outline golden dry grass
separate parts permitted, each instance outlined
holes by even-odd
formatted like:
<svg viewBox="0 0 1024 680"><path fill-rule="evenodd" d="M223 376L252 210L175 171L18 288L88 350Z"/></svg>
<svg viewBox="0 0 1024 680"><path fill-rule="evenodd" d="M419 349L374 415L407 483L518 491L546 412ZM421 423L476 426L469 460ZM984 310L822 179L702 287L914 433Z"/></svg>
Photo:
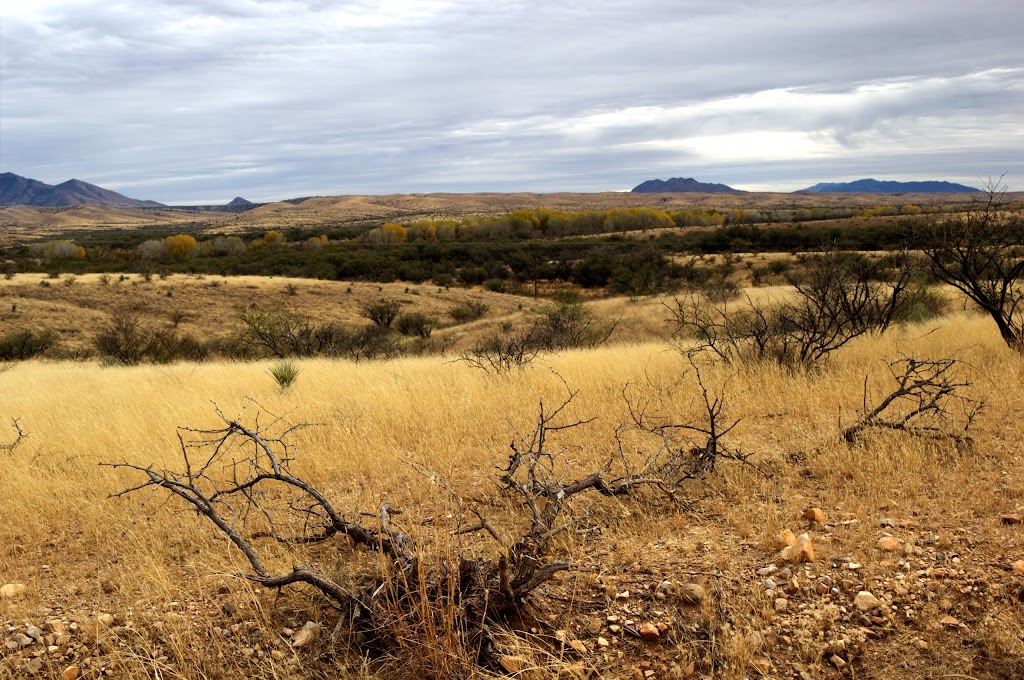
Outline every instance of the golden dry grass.
<svg viewBox="0 0 1024 680"><path fill-rule="evenodd" d="M713 194L691 193L637 194L629 192L600 192L596 193L508 193L345 195L269 203L240 214L190 211L173 209L141 210L80 206L69 208L39 208L28 206L0 207L0 244L45 238L74 231L161 225L169 229L186 224L206 231L229 232L287 228L329 228L367 221L432 219L503 215L515 210L543 208L573 212L652 207L670 211L694 208L737 208L776 209L810 207L868 207L888 205L948 205L965 204L977 200L977 194L801 194L779 193ZM1020 201L1024 196L1020 192L1005 195L1007 200Z"/></svg>
<svg viewBox="0 0 1024 680"><path fill-rule="evenodd" d="M634 677L642 662L651 663L657 677L793 677L801 666L819 678L844 675L820 649L838 629L851 628L834 602L810 589L821 574L850 579L880 593L935 562L936 549L956 557L959 578L926 578L906 601L913 618L893 602L893 618L850 656L859 678L1012 677L1021 668L1024 616L1008 565L1024 556L1022 528L1000 525L999 514L1022 510L1024 359L1001 344L989 320L963 312L936 322L859 340L838 352L823 371L799 375L774 367L705 367L707 382L728 395L727 415L742 421L730 438L771 475L726 462L705 483L694 483L680 509L659 503L596 502L592 514L603 526L598 537L566 539L561 547L579 566L551 587L568 599L537 603L556 626L594 645L586 626L625 605L604 600L605 592L642 592L663 578L698 580L713 593L713 603L697 610L627 599L634 616L659 616L679 631L674 643L645 644L601 630L613 643L608 653L593 647L582 662L537 643L510 642L510 653L525 663L521 678L592 672L608 677ZM311 619L330 624L333 616L308 593L294 589L279 600L230 576L246 566L238 553L203 520L174 502L150 504L136 519L140 498L108 498L138 478L97 464L108 460L160 466L179 464L175 426L215 427L214 403L228 416L271 412L313 425L295 432L296 470L348 511L373 510L383 499L405 510L405 527L448 512L446 496L402 462L410 456L427 463L467 496L493 493L493 471L515 430L531 430L539 398L555 404L564 396L563 380L579 391L570 415L598 419L563 436L578 470L595 470L615 451L614 428L628 418L622 390L647 397L661 412L683 421L700 415L693 374L684 359L665 342L645 342L548 356L521 372L500 378L434 356L363 364L323 360L302 361L295 386L280 391L263 362L104 368L94 364L22 363L0 374L0 417L18 417L31 437L13 452L0 452L0 583L26 583L26 597L0 601L0 623L19 627L57 617L82 623L70 646L45 656L45 674L55 676L73 660L94 675L104 668L116 677L263 678L402 676L402 668L290 647L276 632ZM882 359L910 354L958 358L988 407L977 421L972 453L894 433L874 435L851 447L838 440L839 427L853 418L868 378L869 399L884 393L888 373ZM811 531L819 557L791 613L776 614L755 570L774 560L776 535L782 528ZM334 545L309 554L267 546L276 569L311 559L338 576L358 567L352 550ZM880 516L895 518L894 534L923 550L907 558L908 572L876 548ZM101 628L99 648L87 636L92 617L105 612L117 616L114 629ZM799 517L808 506L822 507L833 524L811 527ZM13 677L25 657L9 651L0 672ZM832 566L839 556L864 564L859 575ZM597 306L615 316L631 304L611 299ZM938 622L952 614L967 626L953 629ZM653 304L644 311L653 330L658 313ZM841 517L857 517L858 524L836 525ZM229 617L222 608L229 600L238 612ZM629 446L655 445L633 436Z"/></svg>

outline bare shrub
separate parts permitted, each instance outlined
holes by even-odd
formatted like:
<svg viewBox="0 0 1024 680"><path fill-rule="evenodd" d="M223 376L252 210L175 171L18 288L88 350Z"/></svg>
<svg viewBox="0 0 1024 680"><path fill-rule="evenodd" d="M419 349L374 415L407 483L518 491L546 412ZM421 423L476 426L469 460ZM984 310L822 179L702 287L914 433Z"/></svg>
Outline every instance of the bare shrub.
<svg viewBox="0 0 1024 680"><path fill-rule="evenodd" d="M366 304L361 307L360 312L363 316L379 327L384 328L390 328L393 323L398 316L401 308L401 303L396 300L383 298L378 301Z"/></svg>
<svg viewBox="0 0 1024 680"><path fill-rule="evenodd" d="M629 427L657 438L661 442L631 473L636 477L651 477L661 480L667 489L675 490L688 481L704 478L708 474L714 472L719 461L725 459L746 463L753 454L742 452L724 443L723 439L740 423L739 419L727 422L723 414L726 404L725 396L709 390L698 363L689 356L690 367L695 376L701 399L701 419L681 422L651 410L649 402L630 393L630 384L623 391L630 418ZM620 427L617 436L621 453L624 428Z"/></svg>
<svg viewBox="0 0 1024 680"><path fill-rule="evenodd" d="M501 331L485 336L472 347L464 351L457 360L462 361L474 368L497 374L506 374L514 370L521 369L532 363L541 352L538 327L535 323L527 328L513 331Z"/></svg>
<svg viewBox="0 0 1024 680"><path fill-rule="evenodd" d="M385 328L376 326L352 330L333 324L315 325L309 317L283 310L264 311L254 307L239 311L238 318L244 326L236 337L231 354L244 357L263 356L285 358L322 356L347 358L357 361L368 359L389 358L400 355L404 350L397 338Z"/></svg>
<svg viewBox="0 0 1024 680"><path fill-rule="evenodd" d="M954 359L929 360L912 357L906 357L889 363L888 368L897 385L873 407L868 406L868 379L865 377L864 394L860 418L842 431L843 440L852 443L869 430L892 430L933 437L948 438L961 447L970 445L969 429L985 403L966 396L964 392L972 384L955 376L958 362ZM953 414L953 407L959 408L960 414Z"/></svg>
<svg viewBox="0 0 1024 680"><path fill-rule="evenodd" d="M910 312L928 299L926 290L915 281L913 268L905 262L886 281L878 263L850 254L829 252L808 262L803 274L789 278L797 294L796 301L756 302L748 296L744 307L734 311L699 296L677 297L668 307L677 330L697 340L697 351L707 350L728 362L768 361L792 367L810 368L823 362L833 352L864 333L880 332L908 318Z"/></svg>
<svg viewBox="0 0 1024 680"><path fill-rule="evenodd" d="M600 470L581 470L566 453L566 434L592 420L570 416L576 393L566 386L567 393L552 409L541 399L533 427L511 439L509 455L497 470L498 491L508 501L500 523L487 515L500 499L469 497L455 491L445 477L415 459L407 462L442 491L452 508L446 519L415 536L395 520L396 511L384 503L371 513L344 513L316 486L290 472L294 456L286 440L297 427L278 418L254 427L218 413L219 425L211 429L179 428L181 461L176 470L116 462L110 467L131 472L139 481L114 495L144 494L143 506L168 493L204 517L244 555L249 568L238 576L271 589L301 583L320 593L339 614L332 641L340 636L363 651L388 657L417 675L455 672L454 664L494 663L494 634L512 617L530 617L527 600L558 573L572 566L561 557L558 538L566 532L592 532L591 504L602 497L630 498L644 489L672 498L671 486L659 477L631 472L641 467L613 456ZM357 550L351 553L332 551L333 559L359 562L328 573L316 566L316 557L287 569L273 567L269 556L278 552L264 541L286 543L298 550L346 537ZM722 431L714 426L699 431Z"/></svg>

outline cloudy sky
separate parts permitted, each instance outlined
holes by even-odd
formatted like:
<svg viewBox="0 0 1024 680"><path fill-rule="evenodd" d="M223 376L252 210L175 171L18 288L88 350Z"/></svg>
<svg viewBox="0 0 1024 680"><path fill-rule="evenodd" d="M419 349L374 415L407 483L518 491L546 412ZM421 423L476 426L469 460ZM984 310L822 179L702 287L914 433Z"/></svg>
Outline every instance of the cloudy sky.
<svg viewBox="0 0 1024 680"><path fill-rule="evenodd" d="M455 0L337 1L173 0L0 0L0 169L54 184L75 177L140 198L180 204L224 202L239 194L255 202L308 195L449 191L598 191L627 189L646 179L685 176L753 190L796 190L817 182L858 179L945 179L975 185L1001 173L1012 190L1024 190L1024 3L1019 0L757 0Z"/></svg>

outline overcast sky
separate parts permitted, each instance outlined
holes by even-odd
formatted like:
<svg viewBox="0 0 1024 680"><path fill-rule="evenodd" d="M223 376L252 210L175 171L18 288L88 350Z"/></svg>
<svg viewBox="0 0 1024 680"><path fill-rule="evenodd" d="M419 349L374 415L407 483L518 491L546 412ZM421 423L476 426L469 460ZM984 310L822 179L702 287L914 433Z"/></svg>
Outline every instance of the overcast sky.
<svg viewBox="0 0 1024 680"><path fill-rule="evenodd" d="M263 2L248 0L0 0L0 169L54 184L74 177L139 198L179 204L226 202L238 194L254 202L310 195L452 191L598 191L627 189L649 178L690 177L752 190L795 190L820 181L941 179L976 185L1002 173L1011 190L1024 190L1024 2L1017 0L688 1L684 0L575 1L440 0Z"/></svg>

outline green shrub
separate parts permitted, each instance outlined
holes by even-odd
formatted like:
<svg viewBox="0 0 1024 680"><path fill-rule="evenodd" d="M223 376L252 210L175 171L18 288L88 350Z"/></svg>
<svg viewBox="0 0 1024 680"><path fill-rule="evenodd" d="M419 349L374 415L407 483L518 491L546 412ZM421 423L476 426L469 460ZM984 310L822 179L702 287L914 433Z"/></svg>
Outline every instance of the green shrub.
<svg viewBox="0 0 1024 680"><path fill-rule="evenodd" d="M467 301L457 305L449 310L449 314L457 323L466 323L477 320L483 317L489 309L489 305L485 303L476 301Z"/></svg>
<svg viewBox="0 0 1024 680"><path fill-rule="evenodd" d="M395 328L402 334L408 336L417 336L424 339L429 337L437 324L435 319L421 312L408 312L400 315L395 322Z"/></svg>
<svg viewBox="0 0 1024 680"><path fill-rule="evenodd" d="M27 330L13 332L0 337L0 361L24 360L39 356L57 347L59 343L57 335L50 330L34 331Z"/></svg>

